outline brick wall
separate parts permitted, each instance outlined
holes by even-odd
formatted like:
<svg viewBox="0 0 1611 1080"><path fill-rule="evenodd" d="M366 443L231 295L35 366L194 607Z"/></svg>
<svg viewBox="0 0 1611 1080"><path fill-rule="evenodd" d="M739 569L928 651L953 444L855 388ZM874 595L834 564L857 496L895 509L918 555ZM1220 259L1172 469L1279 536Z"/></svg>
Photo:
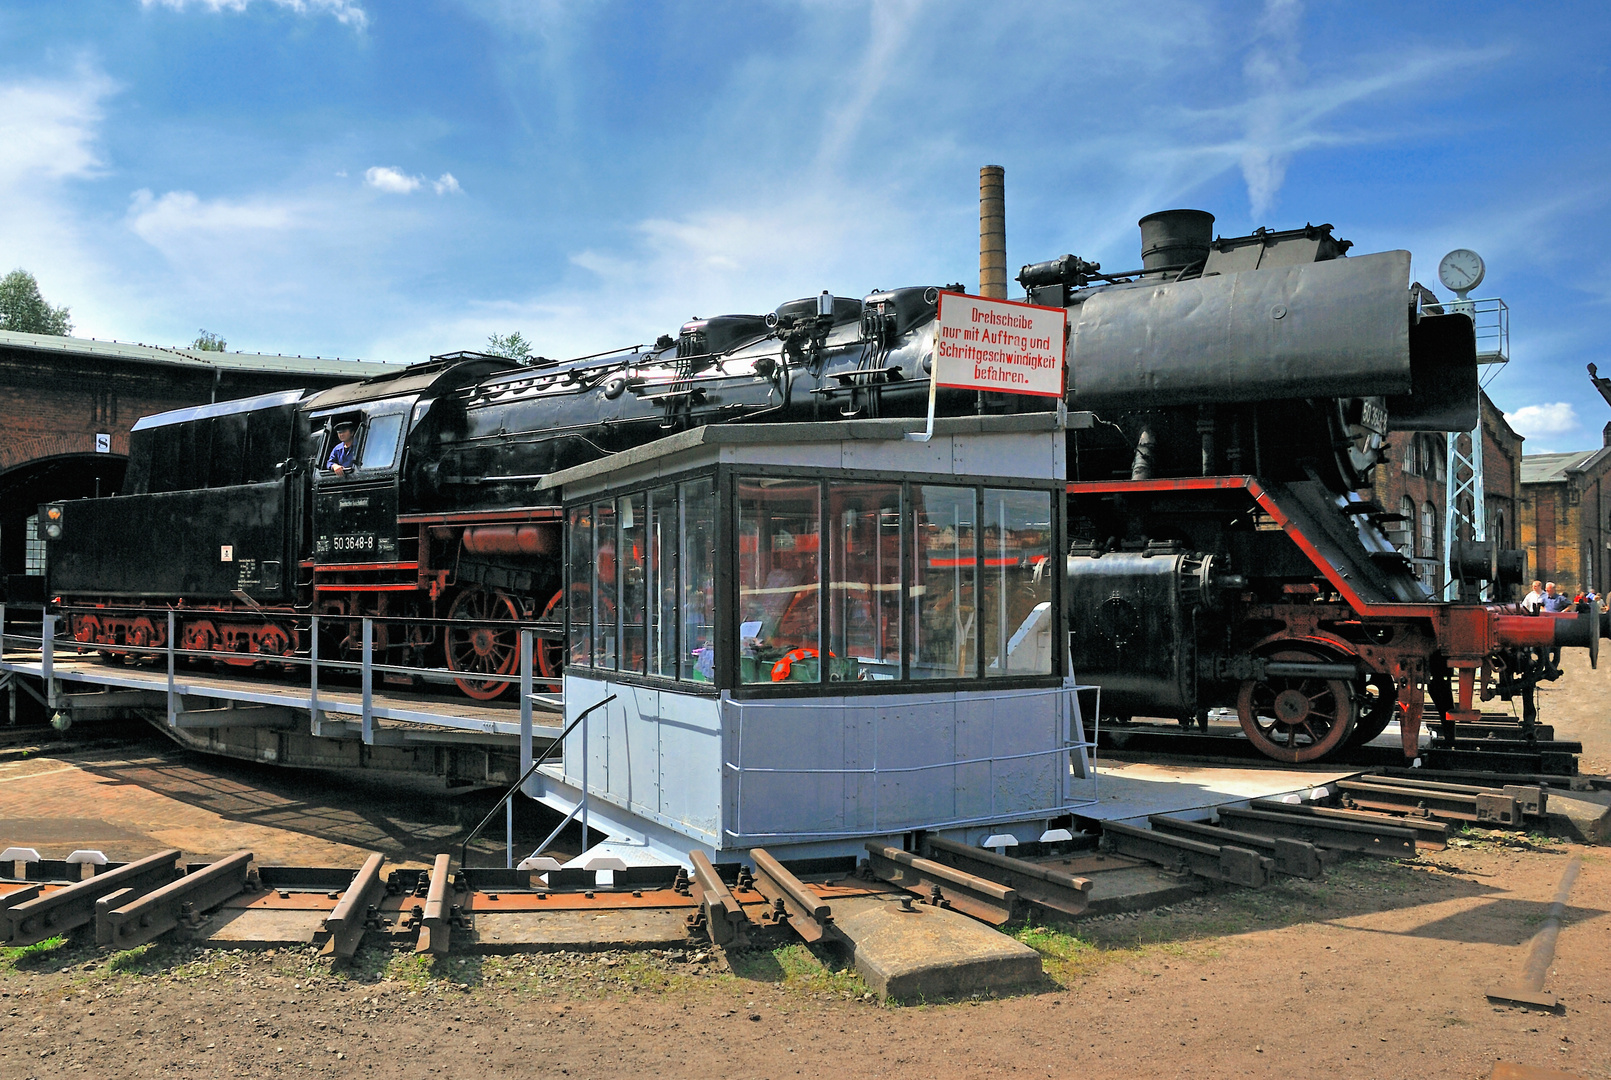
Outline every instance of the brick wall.
<svg viewBox="0 0 1611 1080"><path fill-rule="evenodd" d="M1409 553L1431 588L1442 589L1444 564L1443 535L1447 511L1447 450L1445 434L1399 432L1391 435L1387 461L1377 468L1369 496L1389 512L1399 513L1404 499L1409 498L1412 515ZM1516 546L1518 524L1523 513L1519 499L1522 438L1509 428L1502 414L1484 394L1481 398L1485 516L1485 530L1500 532L1500 536L1488 536L1506 547ZM1423 539L1423 520L1432 521L1432 540L1430 560ZM1461 449L1469 454L1469 440L1464 441ZM1407 456L1411 458L1411 469L1403 468Z"/></svg>
<svg viewBox="0 0 1611 1080"><path fill-rule="evenodd" d="M284 373L230 373L216 379L212 371L153 365L99 357L32 353L0 347L0 472L46 457L96 452L95 434L110 434L112 454L127 455L129 431L136 420L145 415L220 400L312 385L330 385L338 380L322 378L311 379Z"/></svg>
<svg viewBox="0 0 1611 1080"><path fill-rule="evenodd" d="M1520 519L1522 545L1530 551L1534 578L1553 580L1565 591L1574 592L1592 583L1601 592L1611 585L1611 485L1611 452L1603 451L1568 471L1561 480L1528 483L1523 489Z"/></svg>

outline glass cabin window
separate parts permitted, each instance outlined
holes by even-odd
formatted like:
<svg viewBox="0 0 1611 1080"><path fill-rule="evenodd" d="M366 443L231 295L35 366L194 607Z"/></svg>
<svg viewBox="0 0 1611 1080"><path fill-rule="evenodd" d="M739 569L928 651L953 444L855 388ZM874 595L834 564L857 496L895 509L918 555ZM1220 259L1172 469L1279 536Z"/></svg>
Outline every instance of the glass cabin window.
<svg viewBox="0 0 1611 1080"><path fill-rule="evenodd" d="M619 566L620 670L641 673L645 672L646 652L646 629L647 569L645 495L622 496L618 501L620 528Z"/></svg>
<svg viewBox="0 0 1611 1080"><path fill-rule="evenodd" d="M592 665L597 668L612 669L616 667L618 654L617 597L617 537L615 504L610 502L594 506L593 554L594 564Z"/></svg>
<svg viewBox="0 0 1611 1080"><path fill-rule="evenodd" d="M976 563L976 488L918 485L912 487L912 562L907 657L911 679L952 679L977 676L975 585Z"/></svg>
<svg viewBox="0 0 1611 1080"><path fill-rule="evenodd" d="M1052 673L1052 635L1055 622L1052 606L1051 558L1053 534L1049 492L986 488L983 493L982 541L983 581L980 606L985 674L990 677Z"/></svg>
<svg viewBox="0 0 1611 1080"><path fill-rule="evenodd" d="M677 490L673 485L653 490L648 494L645 532L646 558L646 591L648 606L648 619L646 649L648 674L674 678L677 673L677 644L676 640L678 595L677 582Z"/></svg>
<svg viewBox="0 0 1611 1080"><path fill-rule="evenodd" d="M1055 494L1051 491L889 481L738 477L733 481L732 532L719 527L718 484L709 476L567 508L567 570L572 665L702 683L718 681L718 640L737 643L733 681L751 686L914 680L957 680L1054 675L1057 618L1054 537ZM720 634L717 624L719 559L734 603Z"/></svg>
<svg viewBox="0 0 1611 1080"><path fill-rule="evenodd" d="M738 487L740 682L820 682L820 581L821 492L819 483L777 479L739 478Z"/></svg>
<svg viewBox="0 0 1611 1080"><path fill-rule="evenodd" d="M405 416L402 412L374 416L370 418L360 453L358 465L364 468L391 468L395 463Z"/></svg>
<svg viewBox="0 0 1611 1080"><path fill-rule="evenodd" d="M681 527L679 548L682 582L679 597L682 603L680 626L682 638L679 654L678 674L681 679L710 682L715 680L715 573L717 542L717 498L713 479L705 478L681 484Z"/></svg>
<svg viewBox="0 0 1611 1080"><path fill-rule="evenodd" d="M43 576L46 571L46 543L40 533L38 513L25 518L24 535L24 576Z"/></svg>
<svg viewBox="0 0 1611 1080"><path fill-rule="evenodd" d="M828 618L829 644L828 680L899 679L901 659L901 487L899 483L843 482L829 484Z"/></svg>
<svg viewBox="0 0 1611 1080"><path fill-rule="evenodd" d="M569 624L567 663L580 666L592 666L592 599L596 584L592 579L594 541L591 507L577 506L570 509L568 519L568 544L567 591Z"/></svg>

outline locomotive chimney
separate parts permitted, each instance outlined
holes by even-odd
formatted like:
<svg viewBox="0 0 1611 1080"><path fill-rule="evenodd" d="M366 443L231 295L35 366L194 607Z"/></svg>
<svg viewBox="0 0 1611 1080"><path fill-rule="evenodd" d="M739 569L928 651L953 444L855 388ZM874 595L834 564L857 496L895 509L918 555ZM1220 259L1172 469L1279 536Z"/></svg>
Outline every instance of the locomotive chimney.
<svg viewBox="0 0 1611 1080"><path fill-rule="evenodd" d="M1007 271L1005 241L1004 198L1004 169L1000 166L986 166L980 169L980 268L979 296L1003 300L1007 298Z"/></svg>
<svg viewBox="0 0 1611 1080"><path fill-rule="evenodd" d="M1214 215L1203 210L1177 209L1158 212L1145 216L1138 222L1142 236L1142 257L1144 270L1152 270L1184 266L1203 261L1208 257L1213 235Z"/></svg>

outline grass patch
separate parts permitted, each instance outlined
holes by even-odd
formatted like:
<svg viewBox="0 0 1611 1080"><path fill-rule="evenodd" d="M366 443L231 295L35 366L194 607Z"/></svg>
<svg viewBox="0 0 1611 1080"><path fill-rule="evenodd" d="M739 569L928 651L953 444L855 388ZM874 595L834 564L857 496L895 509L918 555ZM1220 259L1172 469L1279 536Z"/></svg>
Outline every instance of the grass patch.
<svg viewBox="0 0 1611 1080"><path fill-rule="evenodd" d="M147 975L168 968L167 958L158 955L161 951L157 945L153 943L114 953L107 962L106 969L110 972L126 974Z"/></svg>
<svg viewBox="0 0 1611 1080"><path fill-rule="evenodd" d="M34 944L16 947L0 948L0 964L16 969L37 968L49 964L67 949L69 939L64 935L58 935Z"/></svg>
<svg viewBox="0 0 1611 1080"><path fill-rule="evenodd" d="M1042 957L1043 968L1047 975L1061 985L1066 986L1075 978L1090 974L1114 957L1112 950L1105 950L1084 936L1057 927L1044 925L1020 925L1005 928L1012 937L1036 950Z"/></svg>
<svg viewBox="0 0 1611 1080"><path fill-rule="evenodd" d="M829 950L813 950L804 944L794 943L767 949L729 950L728 957L735 979L773 984L787 991L805 994L826 994L857 998L870 991L861 976L841 957Z"/></svg>

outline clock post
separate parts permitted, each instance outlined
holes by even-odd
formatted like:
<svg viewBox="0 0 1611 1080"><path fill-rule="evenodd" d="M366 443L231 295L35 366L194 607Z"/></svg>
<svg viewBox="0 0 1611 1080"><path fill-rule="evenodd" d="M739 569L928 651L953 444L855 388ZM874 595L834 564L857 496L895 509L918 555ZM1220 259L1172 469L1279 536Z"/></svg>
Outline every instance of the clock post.
<svg viewBox="0 0 1611 1080"><path fill-rule="evenodd" d="M1466 523L1471 540L1480 543L1486 540L1486 513L1483 468L1483 434L1481 412L1481 392L1479 388L1476 427L1468 434L1470 454L1460 452L1460 432L1447 432L1446 461L1446 498L1443 519L1443 556L1444 568L1442 598L1447 601L1459 600L1460 584L1453 571L1454 546L1461 533L1459 526L1462 520ZM1451 311L1466 315L1476 323L1478 303L1470 299L1470 292L1484 281L1486 266L1481 256L1473 250L1461 248L1447 253L1439 263L1439 278L1443 285L1455 293L1456 299L1450 306ZM1479 596L1465 599L1491 599L1493 583L1483 583ZM1461 510L1461 499L1467 499L1471 508L1469 515ZM1505 350L1502 345L1497 355L1498 363L1506 362Z"/></svg>

